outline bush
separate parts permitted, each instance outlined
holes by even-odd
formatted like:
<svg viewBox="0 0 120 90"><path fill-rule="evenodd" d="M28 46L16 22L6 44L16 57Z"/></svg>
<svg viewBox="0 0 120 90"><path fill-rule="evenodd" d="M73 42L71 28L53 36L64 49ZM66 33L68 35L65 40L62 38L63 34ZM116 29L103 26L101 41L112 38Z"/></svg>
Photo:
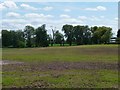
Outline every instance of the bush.
<svg viewBox="0 0 120 90"><path fill-rule="evenodd" d="M20 48L24 48L25 47L25 43L23 41L19 41L18 44L19 49Z"/></svg>

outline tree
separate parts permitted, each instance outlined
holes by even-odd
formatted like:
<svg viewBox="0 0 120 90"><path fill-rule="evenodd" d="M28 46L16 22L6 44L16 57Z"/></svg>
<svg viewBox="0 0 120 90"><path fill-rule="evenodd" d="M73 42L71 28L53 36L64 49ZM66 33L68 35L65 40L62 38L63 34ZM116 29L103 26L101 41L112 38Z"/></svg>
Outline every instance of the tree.
<svg viewBox="0 0 120 90"><path fill-rule="evenodd" d="M3 44L2 42L3 47L17 47L15 48L20 47L24 47L24 33L20 30L16 31L12 30L8 31L6 30L2 30L2 40Z"/></svg>
<svg viewBox="0 0 120 90"><path fill-rule="evenodd" d="M74 27L74 39L76 44L78 45L83 44L83 33L84 27L79 25L75 26Z"/></svg>
<svg viewBox="0 0 120 90"><path fill-rule="evenodd" d="M66 25L68 24L64 25L63 24L62 31L64 31L65 35L65 36L67 39L67 41L71 47L73 40L73 35L74 31L73 30L73 26L71 25Z"/></svg>
<svg viewBox="0 0 120 90"><path fill-rule="evenodd" d="M11 37L9 31L5 30L2 30L2 47L6 47L10 46L10 39Z"/></svg>
<svg viewBox="0 0 120 90"><path fill-rule="evenodd" d="M47 32L45 28L45 24L43 25L42 26L37 28L36 31L36 46L38 47L42 46L40 47L44 47L48 46L48 37Z"/></svg>
<svg viewBox="0 0 120 90"><path fill-rule="evenodd" d="M101 37L101 43L105 43L105 44L110 42L110 39L112 35L111 31L112 29L107 28L109 29L105 31L105 32Z"/></svg>
<svg viewBox="0 0 120 90"><path fill-rule="evenodd" d="M21 47L21 48L25 47L25 43L24 32L21 30L17 30L16 33L17 39L16 37L17 41L17 47Z"/></svg>
<svg viewBox="0 0 120 90"><path fill-rule="evenodd" d="M62 34L58 31L56 31L54 35L55 43L58 44L62 45L64 37L63 34Z"/></svg>
<svg viewBox="0 0 120 90"><path fill-rule="evenodd" d="M91 36L92 38L91 32L89 26L85 25L87 26L84 26L83 35L83 44L91 44Z"/></svg>
<svg viewBox="0 0 120 90"><path fill-rule="evenodd" d="M77 45L88 44L90 43L91 35L91 33L88 26L84 26L76 25L78 26L74 26L74 39Z"/></svg>
<svg viewBox="0 0 120 90"><path fill-rule="evenodd" d="M98 27L96 26L92 27L91 26L92 38L92 43L94 44L98 44L99 42L99 38L98 40L99 36L99 31L97 31Z"/></svg>
<svg viewBox="0 0 120 90"><path fill-rule="evenodd" d="M117 33L117 37L120 38L120 28Z"/></svg>
<svg viewBox="0 0 120 90"><path fill-rule="evenodd" d="M92 30L94 32L92 33L92 39L94 44L95 43L95 44L108 43L109 42L112 35L112 32L111 31L112 31L112 28L103 26L102 27L97 27L95 30L94 29ZM93 27L94 28L94 27Z"/></svg>
<svg viewBox="0 0 120 90"><path fill-rule="evenodd" d="M116 42L119 44L120 44L120 29L118 29Z"/></svg>
<svg viewBox="0 0 120 90"><path fill-rule="evenodd" d="M27 25L29 26L25 26L24 33L24 34L26 41L26 46L28 47L32 47L33 43L32 44L32 40L34 37L34 27Z"/></svg>

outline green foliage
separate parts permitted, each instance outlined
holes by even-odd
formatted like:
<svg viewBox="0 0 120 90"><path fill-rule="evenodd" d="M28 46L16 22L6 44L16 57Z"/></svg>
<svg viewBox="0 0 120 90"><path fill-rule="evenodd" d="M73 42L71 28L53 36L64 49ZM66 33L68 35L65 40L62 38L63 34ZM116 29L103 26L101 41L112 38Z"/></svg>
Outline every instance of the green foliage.
<svg viewBox="0 0 120 90"><path fill-rule="evenodd" d="M93 35L92 36L92 42L95 44L108 43L109 43L110 39L112 35L112 31L111 33L112 29L113 28L102 26L103 27L99 27L95 26L96 27L92 27L91 30Z"/></svg>
<svg viewBox="0 0 120 90"><path fill-rule="evenodd" d="M110 42L110 39L112 35L112 28L103 26L101 27L94 26L94 27L89 28L89 26L82 26L78 25L76 26L65 24L67 25L63 25L62 29L63 33L64 31L65 37L64 39L64 35L58 31L55 32L52 28L53 34L53 39L52 36L47 34L46 26L44 23L42 26L37 28L38 29L34 29L34 27L30 26L25 26L25 27L24 31L20 30L16 31L12 30L8 31L9 30L2 30L2 46L5 47L45 47L49 46L50 43L52 47L55 44L60 44L60 46L65 44L69 44L70 46L74 44L74 45L78 45L93 44L105 44ZM118 35L116 36L119 36L119 32L118 30ZM119 39L116 40L119 41Z"/></svg>
<svg viewBox="0 0 120 90"><path fill-rule="evenodd" d="M26 41L26 45L27 47L31 47L32 45L32 39L34 36L34 27L30 26L25 26L24 32Z"/></svg>
<svg viewBox="0 0 120 90"><path fill-rule="evenodd" d="M15 31L14 31L10 30L12 31L2 30L2 43L3 47L21 47L19 46L22 41L23 44L25 39L24 38L24 34L21 30Z"/></svg>
<svg viewBox="0 0 120 90"><path fill-rule="evenodd" d="M65 35L66 38L67 36L67 41L71 47L73 40L73 35L74 31L73 30L73 26L71 25L66 25L68 24L64 25L63 24L62 31L64 31Z"/></svg>
<svg viewBox="0 0 120 90"><path fill-rule="evenodd" d="M47 31L45 29L45 25L41 25L43 26L37 28L36 31L36 37L35 38L36 42L36 46L39 47L47 47L48 45L47 35Z"/></svg>
<svg viewBox="0 0 120 90"><path fill-rule="evenodd" d="M117 33L117 37L120 38L120 28Z"/></svg>
<svg viewBox="0 0 120 90"><path fill-rule="evenodd" d="M63 43L64 45L64 36L58 31L56 31L54 36L55 42L56 44L60 44L60 47Z"/></svg>

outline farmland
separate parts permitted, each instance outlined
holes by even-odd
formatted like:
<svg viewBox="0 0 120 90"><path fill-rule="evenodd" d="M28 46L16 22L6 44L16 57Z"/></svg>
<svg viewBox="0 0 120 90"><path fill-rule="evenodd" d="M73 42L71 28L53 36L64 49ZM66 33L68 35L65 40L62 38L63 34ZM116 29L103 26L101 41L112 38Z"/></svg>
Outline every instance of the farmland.
<svg viewBox="0 0 120 90"><path fill-rule="evenodd" d="M2 57L3 61L10 63L12 64L6 64L2 66L3 72L2 70L3 77L2 75L3 83L2 81L3 88L117 88L118 86L118 65L117 67L118 59L118 46L116 45L83 45L79 46L67 46L63 47L55 46L57 47L37 48L3 48L2 53Z"/></svg>

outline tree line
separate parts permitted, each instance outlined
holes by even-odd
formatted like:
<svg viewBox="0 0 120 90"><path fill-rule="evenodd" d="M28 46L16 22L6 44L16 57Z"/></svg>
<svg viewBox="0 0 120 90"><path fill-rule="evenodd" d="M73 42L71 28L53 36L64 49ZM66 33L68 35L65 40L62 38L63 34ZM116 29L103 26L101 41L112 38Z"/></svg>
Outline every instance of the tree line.
<svg viewBox="0 0 120 90"><path fill-rule="evenodd" d="M75 26L66 24L67 25L63 25L62 30L64 33L64 35L57 30L58 31L51 30L53 31L53 35L49 34L47 34L46 26L44 23L43 25L35 29L34 27L30 26L29 25L25 26L24 30L16 30L18 31L13 30L7 31L9 30L2 30L2 47L14 47L16 48L21 47L19 48L26 47L46 47L51 45L52 47L55 44L61 44L59 45L64 46L64 44L69 44L71 46L73 44L79 45L92 44L96 44L109 43L112 35L112 28L104 26L98 27L99 26L90 27L86 25L85 26L81 25L79 25ZM120 37L120 30L118 31L119 35L116 36Z"/></svg>

